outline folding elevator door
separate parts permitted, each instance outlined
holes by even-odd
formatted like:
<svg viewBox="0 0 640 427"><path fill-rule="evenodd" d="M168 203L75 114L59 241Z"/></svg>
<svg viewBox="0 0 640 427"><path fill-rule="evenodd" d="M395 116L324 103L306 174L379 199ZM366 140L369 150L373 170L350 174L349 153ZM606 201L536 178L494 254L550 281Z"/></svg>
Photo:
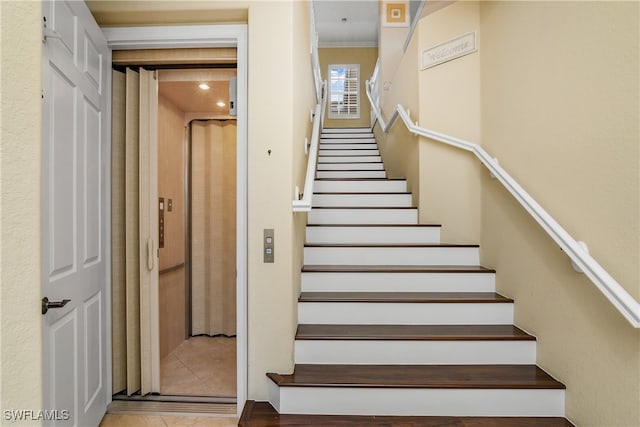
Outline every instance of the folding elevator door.
<svg viewBox="0 0 640 427"><path fill-rule="evenodd" d="M156 214L157 190L157 85L154 72L141 69L137 71L128 68L125 73L113 70L112 170L112 330L113 394L125 391L128 396L138 392L143 396L158 389L159 368L156 355L158 350L157 311L157 287L158 280L157 241L158 219Z"/></svg>

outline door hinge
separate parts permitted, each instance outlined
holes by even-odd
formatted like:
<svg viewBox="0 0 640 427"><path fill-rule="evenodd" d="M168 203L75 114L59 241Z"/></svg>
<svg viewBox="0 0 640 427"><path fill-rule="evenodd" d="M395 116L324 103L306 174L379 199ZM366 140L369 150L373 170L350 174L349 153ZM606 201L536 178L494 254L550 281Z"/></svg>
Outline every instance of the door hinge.
<svg viewBox="0 0 640 427"><path fill-rule="evenodd" d="M46 16L43 16L43 31L42 42L45 43L49 38L58 39L62 39L61 35L55 31L47 27L47 21Z"/></svg>

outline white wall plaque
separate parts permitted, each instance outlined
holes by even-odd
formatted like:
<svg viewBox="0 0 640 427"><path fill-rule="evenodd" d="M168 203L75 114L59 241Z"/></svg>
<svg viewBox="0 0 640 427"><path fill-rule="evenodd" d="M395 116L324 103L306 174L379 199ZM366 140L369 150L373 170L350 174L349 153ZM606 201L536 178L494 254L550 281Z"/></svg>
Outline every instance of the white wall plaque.
<svg viewBox="0 0 640 427"><path fill-rule="evenodd" d="M436 66L443 63L466 55L477 51L476 42L476 32L469 32L423 51L422 53L421 70Z"/></svg>

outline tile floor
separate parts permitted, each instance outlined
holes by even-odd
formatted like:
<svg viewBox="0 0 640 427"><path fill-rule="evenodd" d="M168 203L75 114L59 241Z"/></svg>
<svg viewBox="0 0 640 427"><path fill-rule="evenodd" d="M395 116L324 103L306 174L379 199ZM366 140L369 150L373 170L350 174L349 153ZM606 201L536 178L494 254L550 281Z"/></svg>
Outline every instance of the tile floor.
<svg viewBox="0 0 640 427"><path fill-rule="evenodd" d="M99 427L228 427L237 426L237 419L234 417L221 418L215 417L203 417L152 415L106 414Z"/></svg>
<svg viewBox="0 0 640 427"><path fill-rule="evenodd" d="M171 353L161 360L161 395L192 395L203 396L236 397L236 339L224 337L193 337L181 344Z"/></svg>

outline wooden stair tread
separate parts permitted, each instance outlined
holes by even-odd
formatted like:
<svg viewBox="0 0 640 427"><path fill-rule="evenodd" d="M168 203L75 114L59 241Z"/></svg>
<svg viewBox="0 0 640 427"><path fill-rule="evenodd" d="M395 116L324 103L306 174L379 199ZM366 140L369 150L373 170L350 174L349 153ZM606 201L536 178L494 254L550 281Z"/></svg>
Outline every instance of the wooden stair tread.
<svg viewBox="0 0 640 427"><path fill-rule="evenodd" d="M313 206L312 210L313 209L332 209L337 210L342 209L346 210L351 209L359 209L364 210L368 209L391 210L395 209L396 210L417 210L418 208L414 206Z"/></svg>
<svg viewBox="0 0 640 427"><path fill-rule="evenodd" d="M478 417L424 416L374 416L352 415L318 415L296 414L280 414L267 402L257 402L248 400L245 405L238 426L243 427L312 427L359 427L366 426L389 427L538 427L570 427L574 425L564 418L556 417Z"/></svg>
<svg viewBox="0 0 640 427"><path fill-rule="evenodd" d="M297 329L296 340L404 340L421 341L436 340L440 341L469 340L477 341L486 340L507 340L534 341L535 338L513 325L354 325L324 324L300 324Z"/></svg>
<svg viewBox="0 0 640 427"><path fill-rule="evenodd" d="M422 244L410 243L390 244L368 243L359 243L355 244L343 243L320 243L316 244L305 244L305 247L336 248L477 248L480 246L476 244L450 244L444 243Z"/></svg>
<svg viewBox="0 0 640 427"><path fill-rule="evenodd" d="M410 195L410 192L387 192L381 191L383 192L314 192L314 195L344 195L346 196L361 195ZM343 170L339 172L345 172Z"/></svg>
<svg viewBox="0 0 640 427"><path fill-rule="evenodd" d="M298 302L360 302L383 303L511 303L514 301L495 292L301 292Z"/></svg>
<svg viewBox="0 0 640 427"><path fill-rule="evenodd" d="M363 228L370 227L368 228L377 227L392 227L407 228L411 227L416 228L425 228L442 227L442 224L307 224L307 227L350 227Z"/></svg>
<svg viewBox="0 0 640 427"><path fill-rule="evenodd" d="M321 148L318 154L318 159L321 159L323 157L347 157L352 156L356 157L369 156L377 156L380 154L370 153L364 153L367 151L378 151L378 148L361 148L355 149L333 148ZM331 153L322 153L322 151L331 151ZM340 151L348 152L349 154L340 153ZM358 151L362 151L359 154Z"/></svg>
<svg viewBox="0 0 640 427"><path fill-rule="evenodd" d="M359 164L381 164L384 162L378 161L370 161L366 162L356 162ZM327 164L344 164L346 163L338 162L320 162L318 163ZM331 157L333 157L332 155Z"/></svg>
<svg viewBox="0 0 640 427"><path fill-rule="evenodd" d="M358 273L366 272L377 273L470 273L495 273L495 270L486 268L481 266L435 266L413 265L304 265L301 272L312 272L343 273L347 272Z"/></svg>
<svg viewBox="0 0 640 427"><path fill-rule="evenodd" d="M354 387L381 388L411 388L482 389L565 389L564 385L553 378L536 365L341 365L301 364L295 366L293 374L282 374L272 373L266 374L279 386Z"/></svg>
<svg viewBox="0 0 640 427"><path fill-rule="evenodd" d="M367 182L372 181L407 181L403 178L317 178L314 180L319 181L351 181L349 182L356 181L363 181ZM332 157L336 157L334 156L329 156Z"/></svg>

